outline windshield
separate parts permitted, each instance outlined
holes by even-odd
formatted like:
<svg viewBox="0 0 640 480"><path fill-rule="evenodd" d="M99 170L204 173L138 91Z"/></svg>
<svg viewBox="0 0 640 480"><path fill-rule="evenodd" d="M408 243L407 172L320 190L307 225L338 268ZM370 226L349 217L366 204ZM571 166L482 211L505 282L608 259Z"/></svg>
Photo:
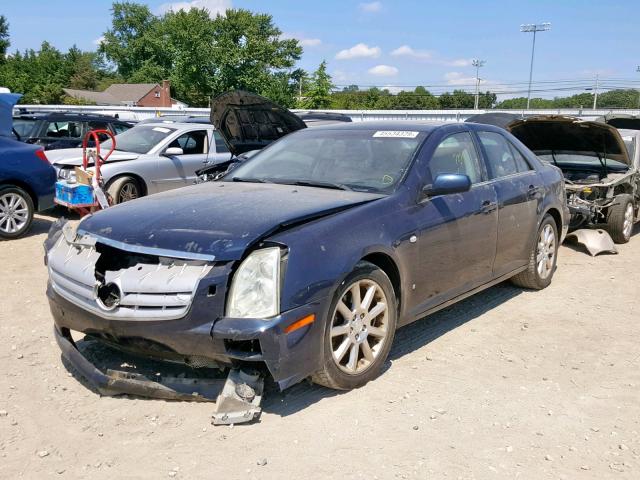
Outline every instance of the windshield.
<svg viewBox="0 0 640 480"><path fill-rule="evenodd" d="M552 154L548 152L543 153L539 152L535 152L538 157L543 161L562 167L583 166L591 168L602 168L602 163L597 156L590 154L568 153L558 153ZM628 169L628 167L625 163L607 158L606 161L606 167L610 170L619 170L623 171Z"/></svg>
<svg viewBox="0 0 640 480"><path fill-rule="evenodd" d="M282 138L257 154L250 160L235 169L224 177L223 181L251 181L307 185L332 188L338 188L378 192L391 192L405 174L416 151L426 134L422 132L362 130L327 130L309 129L299 131Z"/></svg>
<svg viewBox="0 0 640 480"><path fill-rule="evenodd" d="M141 125L132 128L116 136L116 150L141 154L146 154L161 141L168 137L176 129L162 126ZM101 149L107 151L111 149L111 139L101 143Z"/></svg>
<svg viewBox="0 0 640 480"><path fill-rule="evenodd" d="M628 153L630 158L632 159L634 158L636 145L635 144L635 137L633 136L622 136L623 140Z"/></svg>

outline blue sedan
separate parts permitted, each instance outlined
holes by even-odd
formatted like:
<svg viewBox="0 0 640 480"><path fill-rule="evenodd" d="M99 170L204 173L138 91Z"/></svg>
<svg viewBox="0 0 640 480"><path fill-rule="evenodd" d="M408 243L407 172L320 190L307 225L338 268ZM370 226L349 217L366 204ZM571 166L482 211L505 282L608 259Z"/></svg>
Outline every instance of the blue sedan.
<svg viewBox="0 0 640 480"><path fill-rule="evenodd" d="M476 124L433 124L409 122L361 122L307 129L279 124L275 115L255 110L225 113L228 129L221 128L231 149L255 149L263 139L294 129L218 180L159 194L106 209L82 220L76 231L66 226L62 235L52 231L47 247L48 294L59 343L66 357L105 391L114 386L77 354L71 334L73 330L137 353L195 365L264 367L283 389L306 378L335 389L354 389L377 377L389 352L396 329L508 278L524 288L541 289L552 283L559 246L566 232L568 218L562 173L556 167L542 163L519 140L500 128Z"/></svg>
<svg viewBox="0 0 640 480"><path fill-rule="evenodd" d="M23 143L13 138L12 125L12 108L21 96L19 94L1 93L0 98L0 239L11 239L16 238L26 233L31 225L35 211L44 210L53 206L56 175L54 168L50 164L42 147Z"/></svg>

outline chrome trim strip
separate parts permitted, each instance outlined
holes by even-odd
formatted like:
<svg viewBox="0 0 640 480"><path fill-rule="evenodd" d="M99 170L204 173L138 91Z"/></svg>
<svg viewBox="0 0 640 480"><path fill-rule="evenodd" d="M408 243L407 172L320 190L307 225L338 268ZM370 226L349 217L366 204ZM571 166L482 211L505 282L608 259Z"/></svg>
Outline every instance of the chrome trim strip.
<svg viewBox="0 0 640 480"><path fill-rule="evenodd" d="M110 239L93 233L87 232L79 228L77 232L79 236L88 236L94 238L99 242L118 249L134 253L147 254L162 257L190 260L214 261L216 256L210 255L173 250L154 247L149 247L134 245Z"/></svg>

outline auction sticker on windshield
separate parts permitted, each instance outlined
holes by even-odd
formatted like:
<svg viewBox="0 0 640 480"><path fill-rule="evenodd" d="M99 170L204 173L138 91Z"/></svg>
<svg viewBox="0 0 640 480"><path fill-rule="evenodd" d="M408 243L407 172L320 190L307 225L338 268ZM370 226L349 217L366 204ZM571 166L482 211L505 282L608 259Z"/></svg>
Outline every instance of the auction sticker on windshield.
<svg viewBox="0 0 640 480"><path fill-rule="evenodd" d="M419 133L418 131L376 131L373 135L374 138L416 138Z"/></svg>
<svg viewBox="0 0 640 480"><path fill-rule="evenodd" d="M170 129L162 127L154 127L153 130L159 132L163 133L167 133L171 131Z"/></svg>

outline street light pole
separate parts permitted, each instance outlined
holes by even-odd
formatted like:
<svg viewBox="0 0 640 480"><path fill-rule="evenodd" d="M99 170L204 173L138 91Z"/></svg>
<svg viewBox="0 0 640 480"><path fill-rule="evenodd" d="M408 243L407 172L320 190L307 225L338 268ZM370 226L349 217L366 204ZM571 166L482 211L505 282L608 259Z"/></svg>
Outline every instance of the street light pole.
<svg viewBox="0 0 640 480"><path fill-rule="evenodd" d="M597 108L598 91L599 85L599 74L596 74L595 87L594 91L594 95L593 110L596 110Z"/></svg>
<svg viewBox="0 0 640 480"><path fill-rule="evenodd" d="M638 90L638 109L640 109L640 89L636 89ZM636 72L640 72L640 66L637 66Z"/></svg>
<svg viewBox="0 0 640 480"><path fill-rule="evenodd" d="M479 106L479 85L480 81L479 72L479 68L483 67L487 61L483 60L475 59L472 61L472 65L477 68L476 69L476 87L474 107L475 110L478 110Z"/></svg>
<svg viewBox="0 0 640 480"><path fill-rule="evenodd" d="M532 80L532 76L534 60L535 47L536 33L540 31L547 31L551 29L551 23L546 22L539 24L524 24L520 26L520 31L523 32L528 33L532 32L533 34L532 50L531 55L530 70L528 91L527 102L527 109L529 109L530 105L531 90Z"/></svg>

